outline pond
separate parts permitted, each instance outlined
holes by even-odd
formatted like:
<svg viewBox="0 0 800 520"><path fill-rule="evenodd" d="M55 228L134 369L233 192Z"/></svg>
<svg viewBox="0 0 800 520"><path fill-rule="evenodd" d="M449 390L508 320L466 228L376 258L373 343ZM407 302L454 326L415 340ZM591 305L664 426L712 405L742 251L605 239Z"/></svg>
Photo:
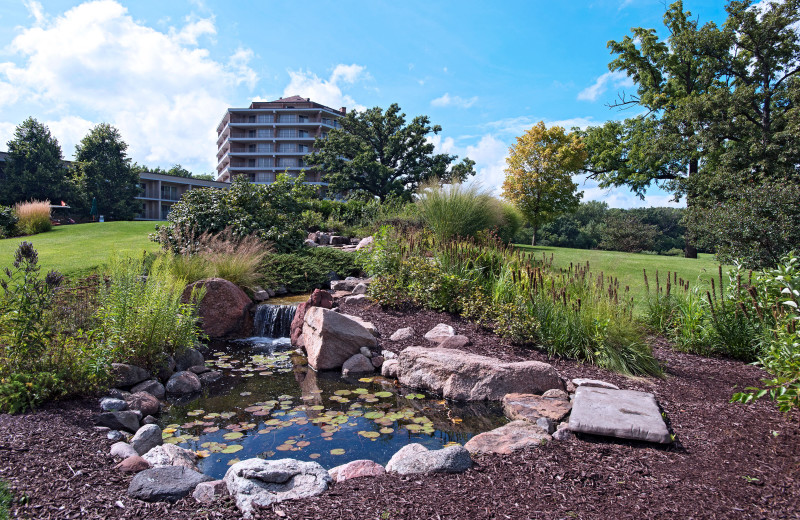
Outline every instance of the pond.
<svg viewBox="0 0 800 520"><path fill-rule="evenodd" d="M287 338L251 338L246 340L208 345L213 353L207 357L207 365L224 373L223 379L205 390L201 396L187 403L174 401L162 417L165 425L163 440L197 452L202 456L198 465L202 472L214 478L222 478L231 464L248 458L291 458L317 461L326 469L358 459L369 459L384 465L404 445L416 442L435 450L452 443L464 443L477 434L497 427L507 422L498 404L452 402L399 386L396 381L377 376L345 378L338 371L316 372L308 367L304 356L292 351Z"/></svg>

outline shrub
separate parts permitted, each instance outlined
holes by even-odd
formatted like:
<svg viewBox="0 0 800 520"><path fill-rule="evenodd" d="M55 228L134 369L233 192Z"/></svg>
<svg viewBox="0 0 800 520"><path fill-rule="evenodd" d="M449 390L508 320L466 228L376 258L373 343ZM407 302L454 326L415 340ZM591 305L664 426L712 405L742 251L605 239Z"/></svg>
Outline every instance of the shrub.
<svg viewBox="0 0 800 520"><path fill-rule="evenodd" d="M497 224L502 217L499 213L488 192L474 184L467 186L459 184L454 184L444 187L440 186L435 180L421 186L418 194L419 198L417 202L421 219L426 227L431 230L439 240L449 240L459 237L475 237L479 231L486 230Z"/></svg>
<svg viewBox="0 0 800 520"><path fill-rule="evenodd" d="M109 284L101 290L99 315L102 321L102 335L112 350L113 359L150 367L158 366L165 356L195 345L200 335L197 325L197 311L195 305L205 295L202 290L193 290L188 303L182 303L181 297L186 284L184 280L173 276L166 258L156 258L145 277L145 261L143 257L136 259L112 257L109 266Z"/></svg>
<svg viewBox="0 0 800 520"><path fill-rule="evenodd" d="M34 408L48 399L61 395L62 391L62 382L53 374L49 372L40 372L33 374L26 374L14 373L7 377L0 379L0 412L12 414L23 412L30 408Z"/></svg>
<svg viewBox="0 0 800 520"><path fill-rule="evenodd" d="M0 239L16 235L18 218L13 208L6 206L0 206Z"/></svg>
<svg viewBox="0 0 800 520"><path fill-rule="evenodd" d="M616 211L607 213L604 227L601 233L602 238L598 246L601 249L636 253L647 250L652 250L658 231L656 226L644 223L641 217L633 213Z"/></svg>
<svg viewBox="0 0 800 520"><path fill-rule="evenodd" d="M50 215L50 201L35 201L22 202L15 205L14 210L18 218L17 227L20 235L32 235L48 231L52 229L52 225Z"/></svg>
<svg viewBox="0 0 800 520"><path fill-rule="evenodd" d="M13 496L6 482L0 480L0 520L9 520L10 517L9 512L10 507L13 501Z"/></svg>
<svg viewBox="0 0 800 520"><path fill-rule="evenodd" d="M284 286L291 293L302 293L311 291L316 288L330 288L330 274L334 273L340 278L359 275L361 270L354 254L331 248L316 247L304 249L295 253L273 254L266 256L261 264L260 269L265 286L274 287Z"/></svg>

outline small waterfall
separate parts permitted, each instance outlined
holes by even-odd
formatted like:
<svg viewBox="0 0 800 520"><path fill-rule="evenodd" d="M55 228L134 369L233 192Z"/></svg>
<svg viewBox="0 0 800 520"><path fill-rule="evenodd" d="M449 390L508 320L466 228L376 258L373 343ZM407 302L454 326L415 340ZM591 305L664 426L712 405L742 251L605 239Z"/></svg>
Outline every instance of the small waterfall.
<svg viewBox="0 0 800 520"><path fill-rule="evenodd" d="M262 304L257 307L254 318L254 335L263 337L276 338L289 337L290 333L291 323L295 314L296 306L290 305L280 305Z"/></svg>

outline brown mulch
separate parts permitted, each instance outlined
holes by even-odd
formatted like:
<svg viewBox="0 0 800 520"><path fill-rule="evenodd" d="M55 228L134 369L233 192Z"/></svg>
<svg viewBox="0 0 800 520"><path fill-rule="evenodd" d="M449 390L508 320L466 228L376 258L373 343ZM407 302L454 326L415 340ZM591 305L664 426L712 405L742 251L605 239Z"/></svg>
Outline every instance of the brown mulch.
<svg viewBox="0 0 800 520"><path fill-rule="evenodd" d="M553 518L616 519L669 518L800 518L800 423L797 416L782 416L769 401L746 406L728 403L733 392L756 383L763 374L756 368L736 361L706 358L673 352L663 340L653 337L654 351L666 368L666 379L629 378L568 360L550 360L538 351L515 347L468 322L447 315L421 310L388 313L375 306L342 304L342 310L372 321L380 329L382 347L396 352L407 346L426 344L422 334L440 322L447 323L473 340L466 350L507 360L537 359L552 362L564 377L593 377L613 382L624 388L654 392L678 441L671 448L585 437L567 442L552 442L538 449L509 456L480 458L474 468L462 474L403 477L388 475L378 478L346 481L317 498L279 504L261 514L263 518L310 519L499 519ZM9 483L17 497L28 496L27 504L13 506L12 517L31 518L149 518L192 519L241 517L229 497L207 508L188 498L173 504L148 504L129 498L124 494L131 477L113 471L114 461L107 455L111 442L92 428L91 416L98 411L96 399L54 403L35 413L17 416L0 415L0 479ZM417 333L411 341L395 344L387 339L399 327L412 326Z"/></svg>

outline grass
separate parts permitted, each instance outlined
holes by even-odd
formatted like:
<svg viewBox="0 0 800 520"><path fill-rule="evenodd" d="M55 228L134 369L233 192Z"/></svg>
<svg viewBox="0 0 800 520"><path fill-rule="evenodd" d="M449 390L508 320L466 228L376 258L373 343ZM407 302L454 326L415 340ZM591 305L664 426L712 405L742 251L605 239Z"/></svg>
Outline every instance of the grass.
<svg viewBox="0 0 800 520"><path fill-rule="evenodd" d="M156 223L143 221L80 224L61 226L55 226L50 232L30 237L19 237L0 240L0 266L6 266L12 263L18 244L23 241L32 242L39 255L39 261L43 271L54 269L70 277L77 277L90 274L106 264L113 252L123 256L138 256L144 251L154 252L159 249L159 245L149 240L148 234L154 232Z"/></svg>
<svg viewBox="0 0 800 520"><path fill-rule="evenodd" d="M553 256L553 268L567 268L572 264L585 265L588 260L593 275L598 275L602 272L606 276L618 277L622 290L626 286L630 286L630 294L634 297L636 314L642 314L645 308L646 291L643 278L643 269L647 270L648 276L654 285L656 270L662 276L668 272L677 272L679 277L689 281L692 288L697 284L698 278L707 282L718 275L718 264L712 254L699 254L698 259L606 251L536 246L514 244L520 250L530 252L540 259L544 253L548 257Z"/></svg>
<svg viewBox="0 0 800 520"><path fill-rule="evenodd" d="M50 200L41 201L35 200L27 202L21 202L15 205L14 209L19 219L17 226L20 233L24 235L32 235L52 230Z"/></svg>

